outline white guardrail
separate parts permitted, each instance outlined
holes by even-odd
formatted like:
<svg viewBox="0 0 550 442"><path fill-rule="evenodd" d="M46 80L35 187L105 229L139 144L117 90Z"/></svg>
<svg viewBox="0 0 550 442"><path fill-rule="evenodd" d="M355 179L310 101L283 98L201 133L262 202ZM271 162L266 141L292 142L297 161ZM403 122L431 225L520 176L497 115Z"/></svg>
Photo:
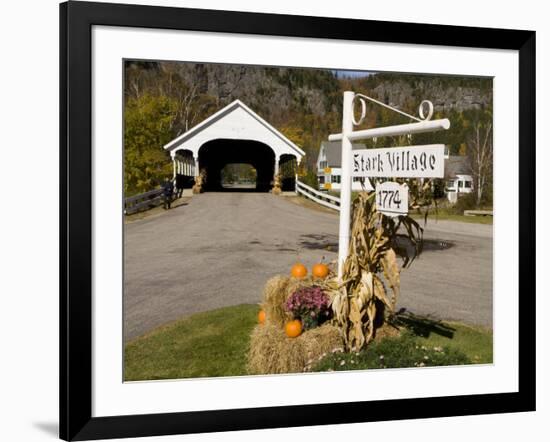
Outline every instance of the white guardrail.
<svg viewBox="0 0 550 442"><path fill-rule="evenodd" d="M309 199L319 204L337 211L341 210L340 209L340 198L319 191L303 183L296 179L295 184L296 182L295 190L297 194L300 194Z"/></svg>

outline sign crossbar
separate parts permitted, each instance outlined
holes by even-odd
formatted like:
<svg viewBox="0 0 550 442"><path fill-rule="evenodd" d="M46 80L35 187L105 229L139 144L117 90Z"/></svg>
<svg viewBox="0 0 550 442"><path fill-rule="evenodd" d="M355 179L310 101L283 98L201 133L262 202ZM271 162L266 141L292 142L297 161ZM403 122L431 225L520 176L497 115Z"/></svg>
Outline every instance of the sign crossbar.
<svg viewBox="0 0 550 442"><path fill-rule="evenodd" d="M355 131L347 135L347 138L351 141L393 136L405 135L431 132L439 130L446 130L450 128L450 121L447 119L437 119L439 120L434 120L384 127L367 129L363 130ZM328 141L340 141L344 138L342 133L328 135Z"/></svg>

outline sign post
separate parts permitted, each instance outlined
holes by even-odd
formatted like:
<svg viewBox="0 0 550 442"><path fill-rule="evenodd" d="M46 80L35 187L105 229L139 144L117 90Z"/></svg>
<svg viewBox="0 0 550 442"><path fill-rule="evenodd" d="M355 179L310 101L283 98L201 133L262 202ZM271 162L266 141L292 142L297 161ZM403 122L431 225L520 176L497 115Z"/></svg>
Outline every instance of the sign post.
<svg viewBox="0 0 550 442"><path fill-rule="evenodd" d="M449 129L450 123L448 119L430 120L433 114L433 104L425 99L420 105L418 118L362 94L356 94L352 91L344 91L342 132L328 136L329 141L342 141L342 161L340 207L339 236L338 280L342 282L343 266L349 252L350 230L352 176L396 178L416 178L443 177L444 165L444 145L413 146L379 149L367 149L352 151L352 141L388 136L408 135ZM352 128L361 124L366 115L366 99L417 121L413 123L356 131ZM396 183L377 184L377 207L397 217L405 204L396 202L406 200L408 209L408 190L406 190L407 198L404 197L405 190ZM354 114L354 102L357 97L361 103L361 118L356 122ZM428 114L424 116L424 105L428 105ZM379 207L378 202L379 194L383 197Z"/></svg>
<svg viewBox="0 0 550 442"><path fill-rule="evenodd" d="M345 91L343 99L342 141L341 182L340 205L339 234L339 257L347 256L349 248L350 232L351 193L352 181L351 175L352 161L352 144L348 136L353 132L353 110L354 92L349 91ZM338 259L338 274L340 280L342 275L344 260Z"/></svg>

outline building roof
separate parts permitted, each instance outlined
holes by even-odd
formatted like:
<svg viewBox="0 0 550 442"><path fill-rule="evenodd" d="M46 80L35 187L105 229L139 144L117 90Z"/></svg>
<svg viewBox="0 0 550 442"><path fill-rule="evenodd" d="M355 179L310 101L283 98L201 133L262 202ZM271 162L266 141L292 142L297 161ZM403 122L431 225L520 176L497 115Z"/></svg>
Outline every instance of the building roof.
<svg viewBox="0 0 550 442"><path fill-rule="evenodd" d="M471 174L468 162L468 157L464 156L454 155L456 156L450 156L445 159L445 179L454 178L458 175L467 175Z"/></svg>
<svg viewBox="0 0 550 442"><path fill-rule="evenodd" d="M329 167L333 167L337 168L341 167L341 141L336 141L332 142L328 141L323 141L321 144L321 148L324 150L327 161ZM363 144L357 143L352 143L352 150L360 149L364 149L367 147Z"/></svg>
<svg viewBox="0 0 550 442"><path fill-rule="evenodd" d="M228 117L238 110L244 111L244 115L247 115L249 119L258 122L263 127L265 131L272 134L300 158L306 155L304 151L280 132L241 101L237 99L204 120L183 134L164 145L164 149L171 151L175 150L182 145L222 120ZM235 128L225 127L226 137L233 138L232 134Z"/></svg>

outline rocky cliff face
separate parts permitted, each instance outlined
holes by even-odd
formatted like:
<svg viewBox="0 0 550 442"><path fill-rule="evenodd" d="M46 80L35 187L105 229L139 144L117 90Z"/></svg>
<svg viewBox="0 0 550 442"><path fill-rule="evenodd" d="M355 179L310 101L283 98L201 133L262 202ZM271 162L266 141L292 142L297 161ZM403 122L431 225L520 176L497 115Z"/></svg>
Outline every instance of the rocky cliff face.
<svg viewBox="0 0 550 442"><path fill-rule="evenodd" d="M403 81L383 81L372 89L374 97L392 106L400 108L407 108L419 103L424 99L432 101L435 111L448 111L453 110L461 112L466 110L486 108L492 104L492 94L484 88L453 85L452 80L445 85L436 79L432 80L414 82L414 83Z"/></svg>
<svg viewBox="0 0 550 442"><path fill-rule="evenodd" d="M310 69L288 68L275 68L256 66L192 63L155 62L147 64L149 69L144 71L142 75L149 76L154 85L155 69L177 73L189 87L196 87L198 94L205 94L215 99L219 108L238 98L273 123L278 124L287 120L289 113L311 114L322 117L329 113L341 113L341 97L344 89L350 89L370 95L392 106L415 113L420 102L425 99L432 101L436 111L461 111L486 108L492 105L492 79L389 73L382 73L355 79L338 79L331 71Z"/></svg>
<svg viewBox="0 0 550 442"><path fill-rule="evenodd" d="M283 68L269 68L250 66L204 64L186 63L178 67L180 74L187 80L188 84L200 84L200 92L216 98L220 107L238 98L257 112L269 119L274 124L284 120L289 111L299 109L322 116L328 111L338 110L334 103L326 96L338 92L338 80L328 71L311 71Z"/></svg>

